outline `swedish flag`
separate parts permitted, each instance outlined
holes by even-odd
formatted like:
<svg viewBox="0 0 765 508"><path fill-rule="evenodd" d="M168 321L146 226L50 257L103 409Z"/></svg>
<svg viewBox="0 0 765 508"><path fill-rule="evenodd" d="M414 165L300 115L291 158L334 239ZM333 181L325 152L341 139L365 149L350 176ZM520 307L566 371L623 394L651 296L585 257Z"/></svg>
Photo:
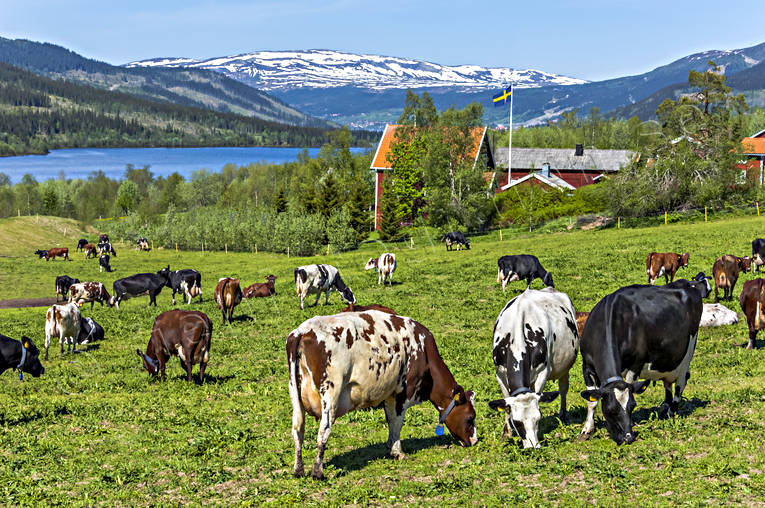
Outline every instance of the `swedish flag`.
<svg viewBox="0 0 765 508"><path fill-rule="evenodd" d="M493 96L493 102L495 106L504 106L507 102L512 100L512 85L511 85L503 91L498 94Z"/></svg>

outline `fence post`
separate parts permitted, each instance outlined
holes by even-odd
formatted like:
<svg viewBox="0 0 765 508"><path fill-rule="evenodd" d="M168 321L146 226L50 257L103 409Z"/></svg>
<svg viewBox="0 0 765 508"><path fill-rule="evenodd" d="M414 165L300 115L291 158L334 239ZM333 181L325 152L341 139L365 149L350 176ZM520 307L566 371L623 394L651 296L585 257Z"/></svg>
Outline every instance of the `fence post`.
<svg viewBox="0 0 765 508"><path fill-rule="evenodd" d="M330 248L329 243L327 247L327 251L326 255L329 256L330 254Z"/></svg>
<svg viewBox="0 0 765 508"><path fill-rule="evenodd" d="M289 259L290 253L290 248L288 244L287 251L287 256Z"/></svg>
<svg viewBox="0 0 765 508"><path fill-rule="evenodd" d="M503 238L502 237L502 231L500 228L499 233L499 238L501 242Z"/></svg>
<svg viewBox="0 0 765 508"><path fill-rule="evenodd" d="M179 243L175 242L175 248L177 254L178 251L178 244ZM153 240L152 242L152 250L153 248Z"/></svg>
<svg viewBox="0 0 765 508"><path fill-rule="evenodd" d="M620 216L618 216L617 223L617 229L620 229L620 218L621 220Z"/></svg>
<svg viewBox="0 0 765 508"><path fill-rule="evenodd" d="M414 248L414 242L412 237L410 237L410 248Z"/></svg>
<svg viewBox="0 0 765 508"><path fill-rule="evenodd" d="M708 221L707 216L707 206L705 206L705 224Z"/></svg>
<svg viewBox="0 0 765 508"><path fill-rule="evenodd" d="M203 255L204 253L204 241L202 241L201 244L201 251Z"/></svg>
<svg viewBox="0 0 765 508"><path fill-rule="evenodd" d="M756 201L757 213L758 218L760 215L759 209L759 205L758 201Z"/></svg>
<svg viewBox="0 0 765 508"><path fill-rule="evenodd" d="M224 248L226 255L227 253L227 243L224 243Z"/></svg>
<svg viewBox="0 0 765 508"><path fill-rule="evenodd" d="M667 211L665 211L665 225L667 225Z"/></svg>

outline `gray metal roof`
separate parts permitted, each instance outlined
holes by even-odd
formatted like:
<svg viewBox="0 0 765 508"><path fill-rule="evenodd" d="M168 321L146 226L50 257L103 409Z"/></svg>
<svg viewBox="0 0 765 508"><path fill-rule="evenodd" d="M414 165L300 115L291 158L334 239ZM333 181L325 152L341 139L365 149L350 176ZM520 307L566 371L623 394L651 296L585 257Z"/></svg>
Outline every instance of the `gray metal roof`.
<svg viewBox="0 0 765 508"><path fill-rule="evenodd" d="M584 149L583 156L574 156L575 149L530 148L514 148L512 154L512 169L525 170L533 168L538 170L542 168L544 163L550 163L550 170L590 170L612 172L618 171L622 167L628 165L634 156L634 152L627 150ZM507 168L508 154L508 147L494 147L494 158L496 166Z"/></svg>

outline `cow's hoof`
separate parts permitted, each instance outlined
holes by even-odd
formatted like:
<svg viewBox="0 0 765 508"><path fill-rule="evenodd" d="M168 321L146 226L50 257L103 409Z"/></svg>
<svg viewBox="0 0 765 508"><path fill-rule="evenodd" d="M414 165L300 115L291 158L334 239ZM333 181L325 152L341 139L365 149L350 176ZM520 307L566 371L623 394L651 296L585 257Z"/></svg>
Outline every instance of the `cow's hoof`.
<svg viewBox="0 0 765 508"><path fill-rule="evenodd" d="M295 468L293 472L293 476L296 478L300 478L305 476L304 466L303 468L302 464L299 468Z"/></svg>
<svg viewBox="0 0 765 508"><path fill-rule="evenodd" d="M323 471L323 469L320 469L314 466L312 470L311 476L316 480L324 480L325 478Z"/></svg>
<svg viewBox="0 0 765 508"><path fill-rule="evenodd" d="M581 442L583 441L587 441L590 437L592 433L593 432L583 432L585 431L581 432L577 438L577 440Z"/></svg>
<svg viewBox="0 0 765 508"><path fill-rule="evenodd" d="M564 415L559 415L559 418L562 424L567 425L569 424L569 420L566 414L562 414Z"/></svg>
<svg viewBox="0 0 765 508"><path fill-rule="evenodd" d="M667 404L663 404L659 411L658 416L659 419L664 420L669 418L674 415L674 413L671 408Z"/></svg>
<svg viewBox="0 0 765 508"><path fill-rule="evenodd" d="M749 342L746 346L746 349L749 350L753 350L755 349L754 344L753 342Z"/></svg>
<svg viewBox="0 0 765 508"><path fill-rule="evenodd" d="M389 453L390 458L397 460L402 460L407 458L407 456L406 454L402 452L394 453L390 452L392 453Z"/></svg>

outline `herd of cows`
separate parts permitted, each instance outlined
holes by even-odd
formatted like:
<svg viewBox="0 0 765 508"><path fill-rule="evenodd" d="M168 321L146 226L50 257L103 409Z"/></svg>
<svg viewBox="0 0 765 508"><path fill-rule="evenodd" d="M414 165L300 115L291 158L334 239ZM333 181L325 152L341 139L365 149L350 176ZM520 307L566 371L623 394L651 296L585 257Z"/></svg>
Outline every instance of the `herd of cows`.
<svg viewBox="0 0 765 508"><path fill-rule="evenodd" d="M502 398L489 402L489 408L505 413L503 439L517 434L524 447L539 447L538 423L541 418L540 405L560 397L559 419L567 424L566 400L571 367L581 351L587 414L579 439L586 439L595 430L594 411L600 402L609 436L618 444L634 442L632 414L636 404L634 395L642 393L651 381L664 383L665 399L659 410L660 419L675 415L690 373L699 325L715 325L717 315L733 312L724 307L702 303L711 293L710 279L714 281L716 303L719 288L730 302L739 274L765 265L765 239L752 242L752 257L720 256L713 265L711 278L700 272L690 280L674 280L678 269L688 267L690 254L650 253L645 261L648 284L623 287L601 299L589 313L576 312L569 296L555 289L552 276L533 255L508 255L498 259L497 281L504 292L508 283L525 280L526 290L509 301L496 318L493 335L493 361ZM373 407L384 408L389 430L388 447L392 456L402 458L400 434L407 408L429 400L440 412L435 434L441 435L445 425L459 445L470 446L477 443L475 393L460 386L439 354L433 334L422 324L381 305L361 306L335 266L314 263L294 269L294 280L301 310L308 295L316 294L315 306L323 292L327 304L330 291L337 291L348 306L336 315L313 316L288 334L286 344L295 454L294 475L305 475L302 455L305 413L319 420L318 449L311 476L323 478L323 454L335 419L351 411ZM104 337L104 329L90 318L83 318L79 308L87 302L116 307L125 299L147 295L152 306L163 287L171 288L173 305L177 294L183 295L186 305L202 295L201 273L192 269L171 271L169 265L154 273L142 273L115 280L111 296L101 282L82 282L64 275L56 278L56 296L69 301L48 308L45 327L45 361L51 338L59 337L60 352ZM192 382L192 366L199 363L199 378L202 383L209 356L213 325L204 312L174 309L157 315L146 351L136 350L146 371L165 380L165 367L171 356L176 356ZM267 275L266 281L242 289L238 279L226 277L219 280L213 295L224 324L232 321L234 309L245 298L275 296L275 275ZM37 377L44 373L37 346L26 336L19 341L0 335L0 373L10 367ZM748 349L755 348L757 332L765 327L765 278L746 281L739 300L749 327ZM378 284L391 283L397 264L395 254L385 253L369 260L364 269L378 272ZM76 249L102 258L117 254L104 234L96 246L82 239ZM445 235L447 250L471 247L461 232ZM68 257L68 248L35 252L42 258ZM543 392L547 381L558 381L558 391ZM539 278L546 287L540 290L529 289L533 280ZM136 248L148 250L148 241L141 237ZM666 285L654 285L663 275Z"/></svg>

